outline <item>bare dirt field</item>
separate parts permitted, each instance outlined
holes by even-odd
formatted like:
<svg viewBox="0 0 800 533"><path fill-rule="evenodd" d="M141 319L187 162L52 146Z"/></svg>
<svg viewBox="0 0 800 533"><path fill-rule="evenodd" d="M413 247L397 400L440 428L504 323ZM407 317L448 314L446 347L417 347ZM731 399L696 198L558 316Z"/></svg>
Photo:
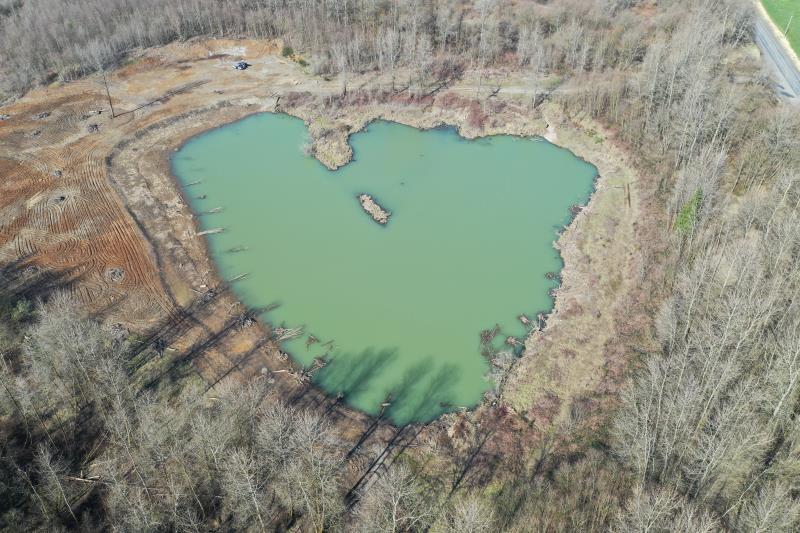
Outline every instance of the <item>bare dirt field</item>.
<svg viewBox="0 0 800 533"><path fill-rule="evenodd" d="M101 76L35 90L0 111L10 117L0 123L0 265L15 264L21 272L34 272L75 293L103 320L156 341L169 355L160 367L188 362L209 389L227 379L274 381L279 396L326 409L355 441L371 421L310 387L304 375L280 354L267 325L257 323L218 278L192 214L170 173L169 155L191 136L255 112L280 111L302 117L310 127L313 154L331 169L343 165L352 157L347 137L377 117L424 128L452 123L466 138L498 133L543 136L599 167L596 194L557 241L565 264L555 306L544 330L531 335L498 404L485 403L473 412L448 415L414 435L434 455L450 450L458 453L478 447L500 451L536 441L553 426L574 421L592 427L592 414L612 399L633 346L648 342L640 311L646 298L640 287L644 269L640 241L661 220L648 214L650 180L637 175L611 133L585 117L569 117L548 102L534 109L523 76L493 71L480 80L469 71L463 79L426 96L412 97L400 87L389 91L389 80L371 75L350 75L344 97L340 80L319 78L278 53L279 43L244 41L197 41L147 51L106 77L116 115L113 119ZM243 72L231 68L232 61L245 58L252 66ZM387 438L395 430L383 426L375 438Z"/></svg>

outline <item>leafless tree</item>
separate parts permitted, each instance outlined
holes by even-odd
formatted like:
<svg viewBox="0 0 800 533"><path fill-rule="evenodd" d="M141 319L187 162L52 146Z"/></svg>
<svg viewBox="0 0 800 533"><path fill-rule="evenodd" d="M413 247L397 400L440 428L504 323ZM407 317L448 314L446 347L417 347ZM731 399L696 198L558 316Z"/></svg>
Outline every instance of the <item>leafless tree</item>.
<svg viewBox="0 0 800 533"><path fill-rule="evenodd" d="M418 530L423 530L433 522L436 500L427 492L407 466L398 463L375 476L373 482L364 490L356 512L358 530L369 532L380 531L387 532L396 532Z"/></svg>
<svg viewBox="0 0 800 533"><path fill-rule="evenodd" d="M687 501L682 501L680 496L666 489L661 489L654 492L638 489L631 498L628 505L620 515L615 530L621 533L649 531L656 532L687 531L702 533L711 533L720 530L718 523L707 512L697 508Z"/></svg>
<svg viewBox="0 0 800 533"><path fill-rule="evenodd" d="M496 526L494 518L494 511L487 504L484 500L476 497L464 497L450 504L447 510L444 521L443 530L454 533L458 532L471 533L478 533L496 531Z"/></svg>

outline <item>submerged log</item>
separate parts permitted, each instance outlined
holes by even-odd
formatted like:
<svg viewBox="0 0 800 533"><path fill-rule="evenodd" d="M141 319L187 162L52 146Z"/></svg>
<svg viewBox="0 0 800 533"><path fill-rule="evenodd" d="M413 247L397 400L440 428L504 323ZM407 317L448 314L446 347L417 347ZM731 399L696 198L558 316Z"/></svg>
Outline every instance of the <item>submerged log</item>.
<svg viewBox="0 0 800 533"><path fill-rule="evenodd" d="M379 224L384 225L387 223L391 215L391 213L387 211L382 207L368 194L359 194L357 198L365 212L370 215L373 220Z"/></svg>
<svg viewBox="0 0 800 533"><path fill-rule="evenodd" d="M199 236L212 234L216 234L220 233L224 231L224 228L212 228L214 229L210 229L198 232L197 235Z"/></svg>
<svg viewBox="0 0 800 533"><path fill-rule="evenodd" d="M510 336L506 338L505 343L510 346L515 347L516 347L520 344L519 340L514 337Z"/></svg>
<svg viewBox="0 0 800 533"><path fill-rule="evenodd" d="M277 342L281 342L289 340L299 336L302 334L302 328L289 328L281 326L272 330L273 337Z"/></svg>
<svg viewBox="0 0 800 533"><path fill-rule="evenodd" d="M250 275L248 274L250 273L242 273L244 274L240 274L227 281L230 283L235 282L243 279Z"/></svg>
<svg viewBox="0 0 800 533"><path fill-rule="evenodd" d="M314 373L327 365L327 361L325 358L317 357L313 361L311 366L305 369L303 369L301 373L308 378L313 377Z"/></svg>
<svg viewBox="0 0 800 533"><path fill-rule="evenodd" d="M313 344L317 343L320 341L313 335L308 335L308 337L305 344L306 344L306 348L308 348Z"/></svg>

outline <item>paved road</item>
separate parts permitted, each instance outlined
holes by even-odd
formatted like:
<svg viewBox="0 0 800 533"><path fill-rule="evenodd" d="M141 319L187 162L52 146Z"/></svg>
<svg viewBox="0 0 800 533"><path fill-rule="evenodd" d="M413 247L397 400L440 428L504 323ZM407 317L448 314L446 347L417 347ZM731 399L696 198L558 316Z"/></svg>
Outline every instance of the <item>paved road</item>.
<svg viewBox="0 0 800 533"><path fill-rule="evenodd" d="M785 48L779 43L767 22L759 13L755 22L754 33L755 41L761 51L767 65L773 72L776 82L776 91L789 100L800 105L800 73Z"/></svg>

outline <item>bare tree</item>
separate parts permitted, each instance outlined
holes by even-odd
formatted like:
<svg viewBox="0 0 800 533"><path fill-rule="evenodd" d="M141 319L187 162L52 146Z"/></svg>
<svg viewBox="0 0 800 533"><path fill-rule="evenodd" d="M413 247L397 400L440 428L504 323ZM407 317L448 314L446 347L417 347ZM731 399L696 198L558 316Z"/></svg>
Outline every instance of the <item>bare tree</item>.
<svg viewBox="0 0 800 533"><path fill-rule="evenodd" d="M496 527L493 509L487 505L487 503L479 498L474 496L461 498L449 505L446 514L443 530L454 533L458 532L471 533L478 533L496 531Z"/></svg>
<svg viewBox="0 0 800 533"><path fill-rule="evenodd" d="M224 469L224 481L222 485L229 514L238 528L247 529L252 524L256 524L259 531L267 531L271 521L269 493L267 489L268 476L258 458L253 456L251 452L241 449L234 449L230 454L226 461Z"/></svg>
<svg viewBox="0 0 800 533"><path fill-rule="evenodd" d="M53 510L57 512L67 512L76 525L78 520L73 511L71 502L77 494L72 488L65 484L67 469L60 461L53 457L52 453L46 445L41 445L36 452L35 461L38 480L38 494L47 501Z"/></svg>
<svg viewBox="0 0 800 533"><path fill-rule="evenodd" d="M615 530L621 533L646 531L653 532L690 531L701 533L711 533L720 530L718 523L708 512L697 508L687 501L682 500L680 496L666 489L658 490L654 492L641 489L637 489L631 498L628 505L620 515Z"/></svg>
<svg viewBox="0 0 800 533"><path fill-rule="evenodd" d="M418 481L406 465L396 464L387 470L374 477L374 481L363 492L356 512L357 528L362 531L369 532L379 531L388 532L397 532L415 530L423 530L432 523L436 502Z"/></svg>

